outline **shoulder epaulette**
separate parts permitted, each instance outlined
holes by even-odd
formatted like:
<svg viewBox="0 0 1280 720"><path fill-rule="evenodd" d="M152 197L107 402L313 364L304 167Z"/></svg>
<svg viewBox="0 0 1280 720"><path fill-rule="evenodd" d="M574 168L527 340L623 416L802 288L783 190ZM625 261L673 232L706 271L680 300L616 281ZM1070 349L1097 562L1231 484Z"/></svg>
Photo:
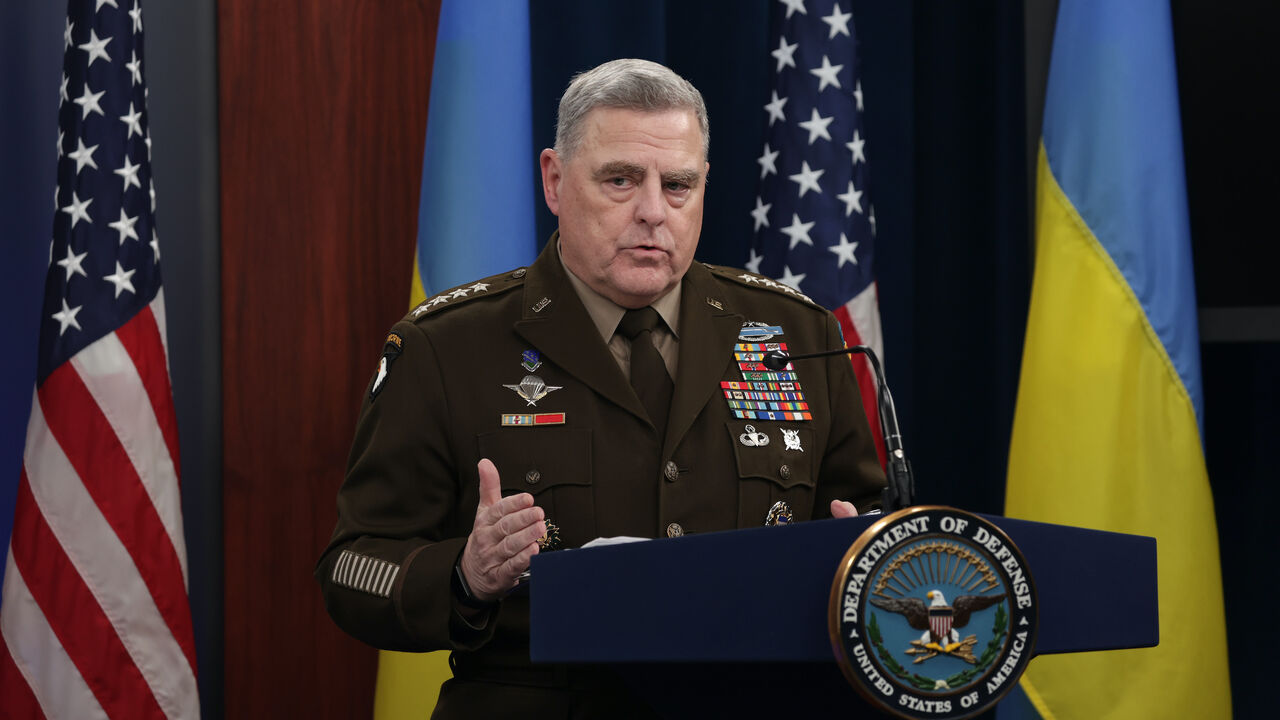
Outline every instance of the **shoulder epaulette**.
<svg viewBox="0 0 1280 720"><path fill-rule="evenodd" d="M810 298L794 288L759 274L750 272L742 269L703 263L705 267L718 277L743 286L771 290L779 294L808 304L814 307L821 307Z"/></svg>
<svg viewBox="0 0 1280 720"><path fill-rule="evenodd" d="M405 320L412 322L450 308L457 307L481 297L492 297L523 285L528 268L522 267L514 270L448 289L429 297L406 315Z"/></svg>

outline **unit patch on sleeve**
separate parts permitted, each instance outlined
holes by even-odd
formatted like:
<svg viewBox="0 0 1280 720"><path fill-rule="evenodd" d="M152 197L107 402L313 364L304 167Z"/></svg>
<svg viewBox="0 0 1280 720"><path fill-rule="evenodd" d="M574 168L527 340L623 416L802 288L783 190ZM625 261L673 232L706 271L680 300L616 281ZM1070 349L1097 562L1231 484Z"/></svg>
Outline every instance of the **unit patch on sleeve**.
<svg viewBox="0 0 1280 720"><path fill-rule="evenodd" d="M384 598L389 597L400 565L350 551L343 550L334 566L331 578L334 583L348 588Z"/></svg>
<svg viewBox="0 0 1280 720"><path fill-rule="evenodd" d="M370 390L370 400L375 400L383 387L395 359L402 353L403 339L398 333L393 332L388 335L384 345L383 354L379 362L375 377Z"/></svg>

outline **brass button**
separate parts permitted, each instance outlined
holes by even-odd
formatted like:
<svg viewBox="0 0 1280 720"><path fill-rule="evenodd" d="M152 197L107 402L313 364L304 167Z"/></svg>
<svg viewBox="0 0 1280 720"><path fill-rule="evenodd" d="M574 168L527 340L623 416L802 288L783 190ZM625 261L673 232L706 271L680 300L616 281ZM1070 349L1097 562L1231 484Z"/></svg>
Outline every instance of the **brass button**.
<svg viewBox="0 0 1280 720"><path fill-rule="evenodd" d="M535 485L540 482L541 477L539 471L535 469L532 469L526 472L525 478L526 484Z"/></svg>
<svg viewBox="0 0 1280 720"><path fill-rule="evenodd" d="M779 467L779 473L780 477L784 480L790 479L791 475L791 470L788 465L784 464Z"/></svg>
<svg viewBox="0 0 1280 720"><path fill-rule="evenodd" d="M673 461L669 461L665 464L664 471L664 477L669 481L673 482L677 480L679 476L679 469Z"/></svg>
<svg viewBox="0 0 1280 720"><path fill-rule="evenodd" d="M666 527L667 536L671 538L679 537L684 534L683 528L677 523L671 523Z"/></svg>
<svg viewBox="0 0 1280 720"><path fill-rule="evenodd" d="M512 273L511 277L517 279L524 277L526 273L526 269L522 267L522 268L517 269Z"/></svg>

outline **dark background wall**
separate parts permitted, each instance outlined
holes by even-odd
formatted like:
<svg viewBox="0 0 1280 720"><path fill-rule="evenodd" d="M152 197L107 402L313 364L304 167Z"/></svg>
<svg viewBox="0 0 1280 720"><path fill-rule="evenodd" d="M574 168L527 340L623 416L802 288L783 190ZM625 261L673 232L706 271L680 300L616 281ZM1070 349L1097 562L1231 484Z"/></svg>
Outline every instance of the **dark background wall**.
<svg viewBox="0 0 1280 720"><path fill-rule="evenodd" d="M147 68L174 389L181 431L183 486L203 706L206 717L364 716L371 706L375 653L340 634L323 614L309 569L328 535L358 402L385 330L405 309L416 224L418 188L438 0L196 1L146 4ZM1030 277L1030 177L1055 3L1049 0L947 2L854 0L852 9L860 41L887 367L924 500L999 513ZM1205 395L1205 445L1220 532L1237 716L1260 714L1267 685L1252 628L1257 600L1276 587L1269 574L1256 572L1275 474L1270 443L1280 432L1280 284L1270 280L1277 260L1267 211L1278 190L1272 134L1280 122L1259 87L1278 70L1270 36L1280 20L1275 4L1173 0L1201 329ZM600 3L587 0L533 0L535 147L550 145L556 100L570 73L614 56L635 55L668 62L705 91L713 123L712 172L700 259L739 265L745 256L769 74L766 1ZM6 134L27 142L0 144L5 260L0 291L12 345L0 372L0 530L6 535L30 392L39 279L46 264L62 10L60 2L17 0L0 8L0 118ZM543 239L554 225L545 213L538 230Z"/></svg>

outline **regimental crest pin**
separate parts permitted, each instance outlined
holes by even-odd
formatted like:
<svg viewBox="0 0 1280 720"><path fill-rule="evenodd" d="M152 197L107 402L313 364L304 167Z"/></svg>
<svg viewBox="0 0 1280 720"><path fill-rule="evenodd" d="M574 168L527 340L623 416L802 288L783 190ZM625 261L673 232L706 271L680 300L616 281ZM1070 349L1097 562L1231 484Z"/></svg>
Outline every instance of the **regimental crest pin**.
<svg viewBox="0 0 1280 720"><path fill-rule="evenodd" d="M542 365L540 354L536 349L525 350L522 354L522 366L530 373L537 371Z"/></svg>
<svg viewBox="0 0 1280 720"><path fill-rule="evenodd" d="M531 406L536 406L536 403L550 393L563 388L560 386L548 386L540 377L531 374L526 376L517 384L503 384L507 388L513 390Z"/></svg>
<svg viewBox="0 0 1280 720"><path fill-rule="evenodd" d="M989 709L1014 687L1032 657L1038 632L1038 602L1035 588L1023 555L1001 529L978 515L940 506L918 506L894 513L873 524L853 543L841 562L832 586L828 612L828 629L843 673L860 694L882 709L903 718L966 718Z"/></svg>

